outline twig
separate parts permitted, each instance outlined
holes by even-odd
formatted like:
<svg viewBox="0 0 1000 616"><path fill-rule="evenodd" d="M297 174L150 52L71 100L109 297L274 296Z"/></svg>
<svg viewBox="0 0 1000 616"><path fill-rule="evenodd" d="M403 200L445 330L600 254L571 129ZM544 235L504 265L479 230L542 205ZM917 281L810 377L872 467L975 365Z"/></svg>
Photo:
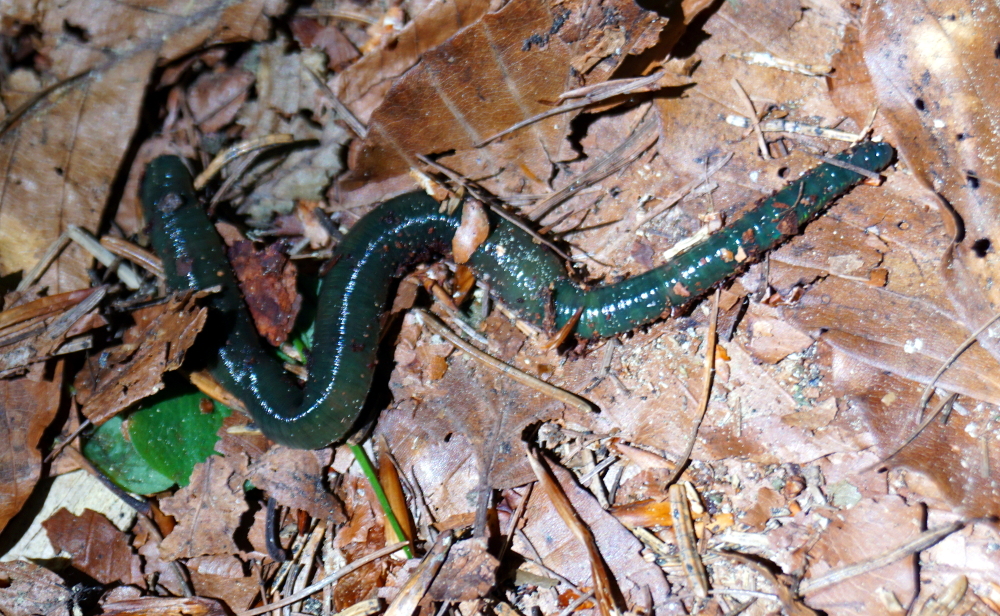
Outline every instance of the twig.
<svg viewBox="0 0 1000 616"><path fill-rule="evenodd" d="M311 75L319 88L329 100L337 114L344 120L348 127L359 138L364 140L367 136L367 128L336 95L327 85L323 79L316 73L312 69L308 69L309 74Z"/></svg>
<svg viewBox="0 0 1000 616"><path fill-rule="evenodd" d="M722 169L734 157L731 151L723 157L717 162L707 169L704 176L693 180L661 201L663 202L655 209L651 211L644 217L638 219L634 227L634 231L663 214L668 209L674 205L698 187L705 183L705 179Z"/></svg>
<svg viewBox="0 0 1000 616"><path fill-rule="evenodd" d="M48 455L44 458L43 463L49 463L62 452L64 448L73 442L83 431L92 426L92 421L88 418L83 421L77 429L64 440L58 443Z"/></svg>
<svg viewBox="0 0 1000 616"><path fill-rule="evenodd" d="M958 394L953 393L944 400L931 414L924 418L914 432L890 454L884 457L878 462L863 469L862 472L867 472L883 466L887 462L900 453L903 449L909 445L930 425L942 411L953 404Z"/></svg>
<svg viewBox="0 0 1000 616"><path fill-rule="evenodd" d="M17 286L15 291L23 291L36 282L64 248L69 244L70 239L67 232L63 232L55 241L50 244L41 258L23 278Z"/></svg>
<svg viewBox="0 0 1000 616"><path fill-rule="evenodd" d="M832 157L822 155L817 157L817 158L825 163L852 171L877 182L881 182L883 178L879 173L845 161L836 159Z"/></svg>
<svg viewBox="0 0 1000 616"><path fill-rule="evenodd" d="M854 143L861 141L864 135L804 123L796 121L781 119L773 119L757 123L762 132L785 132ZM725 120L727 124L741 128L750 128L754 125L752 119L737 115L727 115Z"/></svg>
<svg viewBox="0 0 1000 616"><path fill-rule="evenodd" d="M123 258L130 260L158 278L163 279L165 276L162 261L151 252L121 238L105 235L100 240L100 244L114 255Z"/></svg>
<svg viewBox="0 0 1000 616"><path fill-rule="evenodd" d="M760 117L754 106L752 101L738 81L734 77L731 82L732 87L748 112L753 124L753 129L757 136L759 148L763 159L768 160L771 158L768 150L768 146L760 126Z"/></svg>
<svg viewBox="0 0 1000 616"><path fill-rule="evenodd" d="M654 130L657 124L655 116L649 113L650 106L639 122L638 126L612 151L585 170L568 185L546 197L534 205L527 215L532 220L539 221L555 208L583 189L617 172L640 157L655 144L660 135Z"/></svg>
<svg viewBox="0 0 1000 616"><path fill-rule="evenodd" d="M505 535L504 542L497 558L498 563L502 563L507 551L512 543L515 532L522 516L523 516L528 501L532 493L535 484L533 482L527 484L525 491L512 517L508 531Z"/></svg>
<svg viewBox="0 0 1000 616"><path fill-rule="evenodd" d="M979 336L1000 319L1000 313L997 313L967 338L939 368L925 388L921 396L918 406L919 411L918 418L921 418L928 402L932 394L936 383L944 373L958 358L963 353L977 340Z"/></svg>
<svg viewBox="0 0 1000 616"><path fill-rule="evenodd" d="M680 484L674 484L669 486L670 512L679 554L684 571L694 594L699 599L705 599L708 595L708 577L703 563L698 552L696 538L688 500L684 486Z"/></svg>
<svg viewBox="0 0 1000 616"><path fill-rule="evenodd" d="M587 97L578 102L566 104L541 113L517 123L473 145L477 148L484 146L499 138L547 118L591 105L614 96L631 93L651 85L664 76L663 71L643 77L606 82L606 88L596 92L588 92ZM567 97L577 91L566 92L562 97Z"/></svg>
<svg viewBox="0 0 1000 616"><path fill-rule="evenodd" d="M959 520L940 528L926 531L913 540L897 548L864 562L836 569L820 577L803 583L799 588L800 595L804 595L815 592L856 576L881 568L913 554L920 552L932 546L947 536L966 526L967 520Z"/></svg>
<svg viewBox="0 0 1000 616"><path fill-rule="evenodd" d="M595 409L589 402L563 389L554 386L493 357L470 344L450 330L435 316L422 309L416 309L416 313L421 316L428 329L444 338L449 342L486 366L508 376L516 381L586 413L592 413Z"/></svg>
<svg viewBox="0 0 1000 616"><path fill-rule="evenodd" d="M593 598L594 598L594 591L589 591L579 597L560 612L558 616L568 616L572 614L585 602Z"/></svg>
<svg viewBox="0 0 1000 616"><path fill-rule="evenodd" d="M290 144L295 142L294 136L290 134L272 134L237 143L216 155L206 168L195 179L193 185L196 190L200 190L205 187L209 180L220 172L226 165L235 160L260 150L282 145Z"/></svg>
<svg viewBox="0 0 1000 616"><path fill-rule="evenodd" d="M84 229L75 225L69 224L66 232L69 237L87 251L100 263L109 268L113 267L117 259L115 255ZM131 290L138 290L142 282L129 263L123 263L119 261L116 270L119 279Z"/></svg>
<svg viewBox="0 0 1000 616"><path fill-rule="evenodd" d="M707 411L711 394L715 371L715 353L719 305L721 290L717 288L713 300L709 328L706 338L706 345L702 392L696 421L684 452L677 462L676 466L664 485L671 486L681 473L689 460L695 444L700 427Z"/></svg>
<svg viewBox="0 0 1000 616"><path fill-rule="evenodd" d="M304 599L352 572L369 563L396 552L409 544L405 542L399 542L381 549L355 561L317 582L294 594L270 604L254 609L237 613L237 616L258 616Z"/></svg>
<svg viewBox="0 0 1000 616"><path fill-rule="evenodd" d="M431 548L420 563L413 571L409 578L384 613L385 616L411 616L415 611L417 606L426 594L447 557L454 540L453 532L444 530L437 538Z"/></svg>

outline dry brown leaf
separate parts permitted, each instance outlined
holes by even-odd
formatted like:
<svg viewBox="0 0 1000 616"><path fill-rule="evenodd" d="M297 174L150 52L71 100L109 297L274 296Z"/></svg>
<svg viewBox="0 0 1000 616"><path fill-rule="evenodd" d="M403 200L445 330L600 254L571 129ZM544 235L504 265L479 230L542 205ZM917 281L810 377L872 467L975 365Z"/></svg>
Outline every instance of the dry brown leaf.
<svg viewBox="0 0 1000 616"><path fill-rule="evenodd" d="M563 405L479 365L463 354L453 355L444 378L422 382L427 367L421 365L422 354L414 352L412 361L396 370L391 384L397 401L394 409L383 413L377 430L386 437L392 452L406 477L414 477L426 498L438 508L436 515L444 518L469 511L467 493L479 491L483 474L490 486L499 489L520 485L531 479L531 472L520 451L520 435L531 423L563 415ZM415 326L409 318L403 332Z"/></svg>
<svg viewBox="0 0 1000 616"><path fill-rule="evenodd" d="M162 376L164 372L179 368L187 351L204 325L208 309L198 306L194 295L186 293L173 296L163 303L143 308L132 313L135 324L124 333L121 345L110 351L107 357L93 358L76 377L77 399L82 406L81 412L97 426L134 403L163 389Z"/></svg>
<svg viewBox="0 0 1000 616"><path fill-rule="evenodd" d="M950 414L947 424L936 420L890 461L889 467L901 466L910 469L903 473L906 485L923 500L945 508L956 508L971 516L997 515L1000 493L991 478L991 469L1000 466L1000 453L994 447L983 447L990 424L990 407L983 408L966 398L960 397L956 403L962 408ZM835 393L848 402L838 421L864 427L875 441L882 456L888 456L913 435L919 421L915 412L922 388L919 384L857 361L849 356L837 353L834 362ZM932 407L940 401L932 400Z"/></svg>
<svg viewBox="0 0 1000 616"><path fill-rule="evenodd" d="M250 241L243 240L232 244L227 252L240 284L240 288L253 317L259 333L273 346L279 346L286 340L294 325L302 304L302 297L297 293L295 264L282 252L277 244L269 244L262 250L256 250Z"/></svg>
<svg viewBox="0 0 1000 616"><path fill-rule="evenodd" d="M498 561L489 551L486 538L472 538L455 544L451 547L447 558L427 592L428 596L434 601L470 601L486 597L495 586Z"/></svg>
<svg viewBox="0 0 1000 616"><path fill-rule="evenodd" d="M215 600L198 597L169 598L165 597L144 597L137 599L120 601L103 604L102 614L109 616L226 616L227 610Z"/></svg>
<svg viewBox="0 0 1000 616"><path fill-rule="evenodd" d="M190 558L185 565L191 576L191 581L197 596L220 600L234 612L248 609L259 591L259 580L250 568L234 556L225 555Z"/></svg>
<svg viewBox="0 0 1000 616"><path fill-rule="evenodd" d="M345 506L348 524L337 531L332 545L342 552L348 564L384 547L386 543L383 521L378 502L366 480L353 475L345 475L338 492ZM341 610L373 596L385 584L387 569L385 561L377 560L366 564L345 576L338 581L333 594L335 610Z"/></svg>
<svg viewBox="0 0 1000 616"><path fill-rule="evenodd" d="M342 184L350 190L367 182L378 183L402 174L419 163L415 155L457 150L458 154L446 157L441 163L469 178L482 179L496 192L516 192L525 184L541 189L552 173L552 164L572 155L561 150L573 114L542 120L489 145L465 153L484 139L550 108L546 101L555 101L562 92L579 86L584 78L588 84L605 80L627 55L640 52L653 43L666 21L630 2L617 2L611 12L586 11L583 7L565 3L550 7L543 3L522 0L511 2L495 13L488 14L441 45L423 54L420 64L396 82L370 118L367 140L351 149L351 173ZM608 31L621 37L620 45L607 51L600 66L585 76L569 70L572 58L591 52Z"/></svg>
<svg viewBox="0 0 1000 616"><path fill-rule="evenodd" d="M756 304L751 304L747 314L745 325L749 339L746 347L751 356L760 361L775 364L791 354L804 351L813 344L813 339L777 317L777 312Z"/></svg>
<svg viewBox="0 0 1000 616"><path fill-rule="evenodd" d="M645 596L651 597L653 604L667 613L679 607L671 594L661 568L647 562L639 555L643 545L623 525L601 507L593 496L577 484L568 471L558 466L551 469L574 509L593 534L600 554L611 570L628 606L643 605ZM590 562L583 548L569 532L549 500L533 497L525 513L524 533L539 556L547 566L580 586L591 587ZM522 545L520 539L516 539L513 548L522 554L534 554L532 550Z"/></svg>
<svg viewBox="0 0 1000 616"><path fill-rule="evenodd" d="M950 223L952 207L961 220L965 238L946 259L941 272L947 280L946 290L961 321L971 332L993 315L1000 304L1000 291L990 282L996 278L1000 263L996 246L1000 238L1000 217L997 210L1000 182L994 161L1000 153L1000 142L993 127L1000 116L997 97L981 85L1000 81L991 26L1000 18L1000 9L992 4L978 7L957 3L941 2L913 4L902 0L866 5L861 35L865 58L880 108L896 140L898 155L926 190L925 201L938 207L943 218ZM1000 343L986 335L980 342L1000 360Z"/></svg>
<svg viewBox="0 0 1000 616"><path fill-rule="evenodd" d="M22 116L9 116L0 128L0 226L0 276L32 268L43 251L73 223L89 230L98 228L108 196L134 135L149 76L158 59L173 60L205 44L260 39L267 35L265 14L278 15L284 10L281 0L252 0L192 5L181 0L157 0L150 5L125 6L108 0L72 0L68 2L44 2L23 13L24 22L39 31L41 66L52 67L39 76L39 84L63 84L25 110ZM83 250L72 245L41 279L56 293L75 289L89 284L85 269L91 261Z"/></svg>
<svg viewBox="0 0 1000 616"><path fill-rule="evenodd" d="M282 505L307 512L310 516L320 519L331 519L337 524L343 524L346 520L342 506L327 490L325 484L325 470L329 461L329 450L310 451L291 449L276 445L254 461L250 468L250 480L257 487L263 490Z"/></svg>
<svg viewBox="0 0 1000 616"><path fill-rule="evenodd" d="M373 111L378 105L397 78L418 62L424 52L438 46L460 29L478 20L489 9L489 3L482 0L461 0L457 2L442 0L431 1L392 39L391 43L365 55L356 62L335 77L331 87L340 100L344 102L361 121L367 123Z"/></svg>
<svg viewBox="0 0 1000 616"><path fill-rule="evenodd" d="M90 509L86 509L81 516L75 516L63 507L43 523L53 547L58 551L69 552L74 567L103 584L119 582L123 584L143 584L140 559L132 550L127 536L102 515Z"/></svg>
<svg viewBox="0 0 1000 616"><path fill-rule="evenodd" d="M58 575L36 564L23 560L10 562L0 562L0 612L7 614L39 614L47 616L71 616L71 594Z"/></svg>
<svg viewBox="0 0 1000 616"><path fill-rule="evenodd" d="M806 580L816 579L828 571L842 566L855 564L880 555L904 544L920 534L923 514L921 506L907 505L899 496L885 496L879 499L864 501L854 508L838 512L809 555L815 559L809 568ZM851 578L838 584L809 595L806 600L808 605L832 616L864 613L869 614L882 613L885 608L876 591L880 588L890 591L906 606L916 596L917 566L917 555L911 555L897 562L869 573Z"/></svg>
<svg viewBox="0 0 1000 616"><path fill-rule="evenodd" d="M254 80L254 73L241 69L230 69L222 72L204 73L198 78L188 91L188 103L195 122L203 132L215 132L229 124L235 117L246 100Z"/></svg>
<svg viewBox="0 0 1000 616"><path fill-rule="evenodd" d="M332 71L340 71L352 65L360 55L357 49L334 23L324 25L313 19L302 17L297 17L290 20L289 27L299 44L304 47L315 47L321 49L327 57L327 67Z"/></svg>
<svg viewBox="0 0 1000 616"><path fill-rule="evenodd" d="M61 405L62 379L62 362L56 365L52 380L33 380L27 377L0 379L0 433L5 444L0 450L0 529L6 528L7 524L20 510L31 494L41 474L41 454L39 446L43 434L55 417Z"/></svg>
<svg viewBox="0 0 1000 616"><path fill-rule="evenodd" d="M794 306L785 309L784 313L798 327L807 331L823 332L819 339L841 351L884 370L888 370L913 381L926 384L941 365L968 336L969 332L955 313L945 312L929 301L842 278L829 278L817 284ZM981 347L973 346L960 357L938 381L941 387L996 404L1000 402L1000 372L997 360Z"/></svg>
<svg viewBox="0 0 1000 616"><path fill-rule="evenodd" d="M25 319L14 326L5 329L0 344L0 378L22 373L31 365L48 359L65 351L60 350L70 337L101 325L102 318L98 315L97 306L107 294L108 288L102 286L90 290L85 294L81 294L80 300L57 315ZM26 310L45 301L41 299L17 308ZM55 297L78 296L77 293L67 293ZM19 310L14 310L15 315L9 320L16 320Z"/></svg>
<svg viewBox="0 0 1000 616"><path fill-rule="evenodd" d="M246 456L212 456L194 467L189 485L179 490L172 496L159 501L163 512L174 517L178 524L159 546L160 556L167 561L204 555L233 554L240 552L233 538L233 533L240 526L242 514L249 509L243 494L243 484L248 476Z"/></svg>

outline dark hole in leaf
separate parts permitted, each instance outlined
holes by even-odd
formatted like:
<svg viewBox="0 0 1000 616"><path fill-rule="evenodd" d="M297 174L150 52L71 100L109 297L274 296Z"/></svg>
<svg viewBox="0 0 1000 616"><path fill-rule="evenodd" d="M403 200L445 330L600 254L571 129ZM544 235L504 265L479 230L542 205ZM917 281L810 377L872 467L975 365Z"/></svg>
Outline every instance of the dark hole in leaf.
<svg viewBox="0 0 1000 616"><path fill-rule="evenodd" d="M789 170L787 167L782 167L777 170L777 174L779 178L786 178L788 174Z"/></svg>
<svg viewBox="0 0 1000 616"><path fill-rule="evenodd" d="M958 133L956 136L956 140L958 141L962 141L966 138L966 134L964 133Z"/></svg>
<svg viewBox="0 0 1000 616"><path fill-rule="evenodd" d="M83 43L87 43L90 39L90 34L85 28L72 24L67 21L63 21L63 30L66 35Z"/></svg>
<svg viewBox="0 0 1000 616"><path fill-rule="evenodd" d="M926 107L924 100L921 98L917 98L914 102L914 103L916 107L919 111L925 111Z"/></svg>
<svg viewBox="0 0 1000 616"><path fill-rule="evenodd" d="M987 238L981 238L972 243L972 249L978 258L984 258L991 248L991 241Z"/></svg>
<svg viewBox="0 0 1000 616"><path fill-rule="evenodd" d="M1000 59L1000 43L998 43L994 50L994 55L996 59Z"/></svg>
<svg viewBox="0 0 1000 616"><path fill-rule="evenodd" d="M966 171L966 179L969 186L973 189L979 189L979 180L977 176L971 171Z"/></svg>

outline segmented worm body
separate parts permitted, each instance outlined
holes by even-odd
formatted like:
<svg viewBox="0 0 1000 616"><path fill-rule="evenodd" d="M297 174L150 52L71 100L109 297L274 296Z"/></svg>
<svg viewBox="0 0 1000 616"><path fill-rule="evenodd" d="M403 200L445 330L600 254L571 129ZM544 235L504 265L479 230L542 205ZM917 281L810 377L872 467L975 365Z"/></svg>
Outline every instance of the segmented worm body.
<svg viewBox="0 0 1000 616"><path fill-rule="evenodd" d="M423 193L411 193L384 202L358 221L336 249L335 262L324 278L315 324L308 383L302 389L287 376L280 362L263 348L211 222L197 201L189 173L180 158L164 155L148 165L142 195L154 248L163 260L168 286L175 290L200 289L221 285L223 292L211 295L212 317L205 331L220 345L218 359L209 362L212 374L245 404L256 423L267 436L282 444L302 448L322 447L346 435L360 413L371 384L380 333L380 321L392 283L412 265L447 252L462 212L441 213L438 203ZM491 214L491 233L467 263L477 275L487 280L496 297L520 317L542 328L562 328L579 312L575 333L584 338L613 336L656 320L691 303L794 234L838 197L865 178L855 171L824 162L770 197L765 199L707 239L653 270L614 284L583 288L570 279L560 259L517 226ZM866 141L834 157L840 161L876 172L886 167L894 155L890 145Z"/></svg>

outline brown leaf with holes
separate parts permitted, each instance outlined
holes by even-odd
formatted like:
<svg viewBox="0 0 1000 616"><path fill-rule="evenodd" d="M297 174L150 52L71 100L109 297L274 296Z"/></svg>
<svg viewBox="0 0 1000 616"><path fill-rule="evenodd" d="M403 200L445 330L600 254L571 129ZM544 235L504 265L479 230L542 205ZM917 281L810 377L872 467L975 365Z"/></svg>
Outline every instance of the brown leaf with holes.
<svg viewBox="0 0 1000 616"><path fill-rule="evenodd" d="M287 338L294 325L302 304L302 297L297 293L295 264L282 252L277 244L269 244L262 250L256 250L252 242L243 240L233 243L228 250L228 255L238 279L243 295L250 310L259 333L274 346L280 346Z"/></svg>
<svg viewBox="0 0 1000 616"><path fill-rule="evenodd" d="M525 183L541 189L552 172L552 164L573 155L562 150L573 113L542 120L482 148L476 144L514 124L550 109L561 93L587 83L603 82L628 54L639 53L654 42L665 21L629 2L616 3L612 13L586 10L574 3L553 5L525 0L516 0L461 31L445 43L423 54L420 64L396 82L371 117L366 140L352 148L350 161L351 173L342 185L351 190L365 183L379 183L420 165L416 157L457 149L457 154L443 158L442 164L472 179L490 178L485 184L496 192L516 192ZM607 37L614 37L616 44L598 58L603 62L582 74L570 68L573 58L587 55Z"/></svg>
<svg viewBox="0 0 1000 616"><path fill-rule="evenodd" d="M1000 8L992 4L974 7L955 2L915 3L900 0L866 5L861 33L864 55L880 109L897 143L898 155L925 189L924 202L938 209L954 236L961 225L964 238L946 257L941 273L947 281L946 290L958 317L970 332L982 324L1000 308L1000 290L992 283L1000 273L1000 254L995 247L1000 239L1000 174L995 163L1000 153L1000 141L994 128L1000 116L1000 100L982 85L1000 81L993 24L1000 20ZM1000 361L1000 341L984 335L979 342ZM952 208L961 220L954 219Z"/></svg>
<svg viewBox="0 0 1000 616"><path fill-rule="evenodd" d="M106 357L93 357L77 375L75 385L82 413L97 425L102 423L134 403L162 389L162 373L179 368L187 351L204 325L207 317L207 309L198 305L196 296L190 293L173 295L165 302L137 310L132 313L135 324L124 333L121 345L112 349Z"/></svg>
<svg viewBox="0 0 1000 616"><path fill-rule="evenodd" d="M346 521L342 505L326 490L325 471L329 464L329 450L307 451L275 445L254 461L249 470L251 482L277 500L281 505L305 511L312 517L320 519L332 519L337 525L342 524Z"/></svg>
<svg viewBox="0 0 1000 616"><path fill-rule="evenodd" d="M85 509L82 515L76 516L63 507L43 523L53 547L58 551L69 552L74 567L103 584L119 582L123 584L141 584L143 580L139 557L132 550L127 536L102 515L90 509Z"/></svg>
<svg viewBox="0 0 1000 616"><path fill-rule="evenodd" d="M5 444L0 449L0 531L19 512L31 494L41 474L41 462L40 441L45 431L56 416L61 404L63 364L59 362L56 366L52 380L41 378L37 380L27 377L0 379L0 440Z"/></svg>
<svg viewBox="0 0 1000 616"><path fill-rule="evenodd" d="M242 515L248 508L243 491L243 485L248 476L246 456L212 456L194 467L189 485L179 490L172 496L159 501L163 512L176 518L178 524L159 546L160 556L167 561L204 555L233 554L240 552L233 538L233 533L240 525Z"/></svg>

